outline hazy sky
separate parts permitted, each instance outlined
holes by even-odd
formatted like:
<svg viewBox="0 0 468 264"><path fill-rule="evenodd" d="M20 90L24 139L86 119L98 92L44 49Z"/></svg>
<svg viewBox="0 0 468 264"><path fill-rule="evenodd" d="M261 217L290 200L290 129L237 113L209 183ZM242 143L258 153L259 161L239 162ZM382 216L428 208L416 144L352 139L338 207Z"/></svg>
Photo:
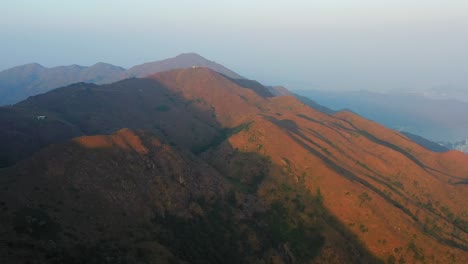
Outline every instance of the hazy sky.
<svg viewBox="0 0 468 264"><path fill-rule="evenodd" d="M38 62L47 67L72 64L89 65L102 61L125 67L174 56L183 52L194 52L224 65L247 77L256 79L266 84L281 84L291 88L392 90L450 87L468 90L468 1L464 0L271 0L210 0L183 0L173 1L139 0L0 0L0 70L25 63Z"/></svg>

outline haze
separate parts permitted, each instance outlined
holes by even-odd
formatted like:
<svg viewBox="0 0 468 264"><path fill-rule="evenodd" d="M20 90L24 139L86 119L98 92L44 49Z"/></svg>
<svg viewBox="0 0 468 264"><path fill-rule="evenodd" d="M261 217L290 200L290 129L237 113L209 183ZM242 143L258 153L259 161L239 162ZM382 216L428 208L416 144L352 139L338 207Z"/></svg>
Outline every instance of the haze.
<svg viewBox="0 0 468 264"><path fill-rule="evenodd" d="M195 52L229 67L244 76L258 80L266 84L281 84L293 89L371 90L376 91L397 90L401 91L434 89L467 91L468 85L468 2L452 0L405 1L351 0L283 1L209 1L205 0L153 1L139 0L135 1L97 0L68 1L48 0L11 0L2 2L0 18L0 70L27 63L38 62L47 67L72 64L89 65L101 61L127 67L144 62L162 59L184 52Z"/></svg>

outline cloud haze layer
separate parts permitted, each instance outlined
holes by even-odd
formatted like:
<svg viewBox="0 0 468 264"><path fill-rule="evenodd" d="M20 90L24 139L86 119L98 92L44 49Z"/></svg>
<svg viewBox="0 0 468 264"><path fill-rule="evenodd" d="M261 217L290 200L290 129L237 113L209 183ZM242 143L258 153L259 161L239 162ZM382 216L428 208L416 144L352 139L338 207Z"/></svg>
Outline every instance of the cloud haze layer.
<svg viewBox="0 0 468 264"><path fill-rule="evenodd" d="M3 2L0 20L1 52L0 70L25 63L36 62L49 66L76 64L89 65L102 61L126 67L144 62L162 59L184 52L196 52L227 66L243 75L268 84L280 84L299 89L319 89L348 90L355 89L382 90L419 90L443 87L447 89L468 90L468 2L452 0L404 1L363 0L275 1L215 1L201 0L197 1L95 0L73 1L43 0L16 0Z"/></svg>

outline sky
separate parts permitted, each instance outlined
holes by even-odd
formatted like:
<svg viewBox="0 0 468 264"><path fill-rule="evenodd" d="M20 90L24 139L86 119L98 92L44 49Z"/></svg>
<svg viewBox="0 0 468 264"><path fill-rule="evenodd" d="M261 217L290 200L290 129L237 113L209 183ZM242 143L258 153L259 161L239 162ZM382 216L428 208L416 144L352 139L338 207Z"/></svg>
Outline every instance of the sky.
<svg viewBox="0 0 468 264"><path fill-rule="evenodd" d="M396 91L424 90L445 91L451 90L468 91L468 0L249 0L228 1L224 0L177 0L173 1L139 0L0 0L0 70L27 63L36 62L48 67L76 64L88 66L98 62L105 62L128 68L136 64L168 58L186 52L194 52L226 66L242 75L270 85L283 85L291 89L310 89Z"/></svg>

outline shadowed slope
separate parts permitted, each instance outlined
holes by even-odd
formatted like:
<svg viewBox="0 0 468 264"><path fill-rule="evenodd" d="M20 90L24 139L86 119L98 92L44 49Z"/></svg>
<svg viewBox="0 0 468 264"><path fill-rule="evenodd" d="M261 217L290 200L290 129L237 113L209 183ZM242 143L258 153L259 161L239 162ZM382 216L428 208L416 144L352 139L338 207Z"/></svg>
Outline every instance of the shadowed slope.
<svg viewBox="0 0 468 264"><path fill-rule="evenodd" d="M42 131L48 128L47 124L57 122L68 129L56 129L64 135L55 139L71 138L82 133L90 135L103 133L107 134L124 127L147 129L157 133L170 135L172 141L191 149L199 149L221 135L213 127L220 117L225 122L239 123L248 116L258 111L256 106L264 99L255 97L251 102L247 101L255 92L249 89L240 87L218 74L205 68L186 70L177 70L168 72L163 75L155 75L153 79L129 79L109 85L97 86L93 84L78 83L65 88L57 89L46 94L35 96L10 108L4 108L1 118L3 123L12 125L3 126L0 132L6 136L0 138L6 147L1 149L0 152L4 165L9 165L54 141L54 137L47 141L37 130ZM171 78L178 74L185 81L183 88L172 86ZM32 143L23 144L25 137L30 138ZM36 116L47 116L46 120L37 120ZM213 103L222 105L215 110ZM190 75L191 71L198 72L195 76ZM211 98L215 98L216 102L210 102ZM162 76L171 76L165 80ZM186 72L185 77L179 73ZM182 88L186 93L180 93ZM19 121L19 115L23 121Z"/></svg>
<svg viewBox="0 0 468 264"><path fill-rule="evenodd" d="M377 263L378 261L367 252L351 233L323 208L320 197L315 197L286 177L278 167L259 155L230 150L232 161L244 163L232 167L238 171L224 171L222 167L214 169L203 160L170 145L148 133L123 129L110 136L99 135L75 138L72 142L48 147L30 159L2 172L0 180L1 222L0 256L7 263L16 263L33 258L42 263L103 263L110 260L114 263L156 262L161 263L250 263L274 261L280 263L306 263L313 259L335 263ZM270 187L280 188L274 193L268 193Z"/></svg>
<svg viewBox="0 0 468 264"><path fill-rule="evenodd" d="M114 263L135 263L139 261L170 263L183 256L177 256L161 243L162 230L154 219L158 216L172 215L183 218L194 217L204 212L196 202L200 199L206 200L208 204L212 203L215 195L221 200L226 187L218 173L198 159L173 148L154 137L124 129L111 136L97 136L76 138L70 143L50 147L39 153L33 159L23 162L13 170L5 171L1 174L1 200L4 208L1 218L2 225L1 254L6 263L17 263L21 260L36 259L42 263L48 262L71 263L103 263L112 259ZM35 219L44 223L38 225L24 220ZM54 241L53 247L41 241ZM25 244L28 250L20 250Z"/></svg>
<svg viewBox="0 0 468 264"><path fill-rule="evenodd" d="M45 117L45 119L38 119L38 114L34 112L26 111L20 109L3 107L5 108L0 108L0 121L1 125L0 132L0 168L9 166L22 159L31 155L39 149L53 143L62 142L76 136L82 135L81 130L77 127L70 124L65 121L51 117Z"/></svg>

